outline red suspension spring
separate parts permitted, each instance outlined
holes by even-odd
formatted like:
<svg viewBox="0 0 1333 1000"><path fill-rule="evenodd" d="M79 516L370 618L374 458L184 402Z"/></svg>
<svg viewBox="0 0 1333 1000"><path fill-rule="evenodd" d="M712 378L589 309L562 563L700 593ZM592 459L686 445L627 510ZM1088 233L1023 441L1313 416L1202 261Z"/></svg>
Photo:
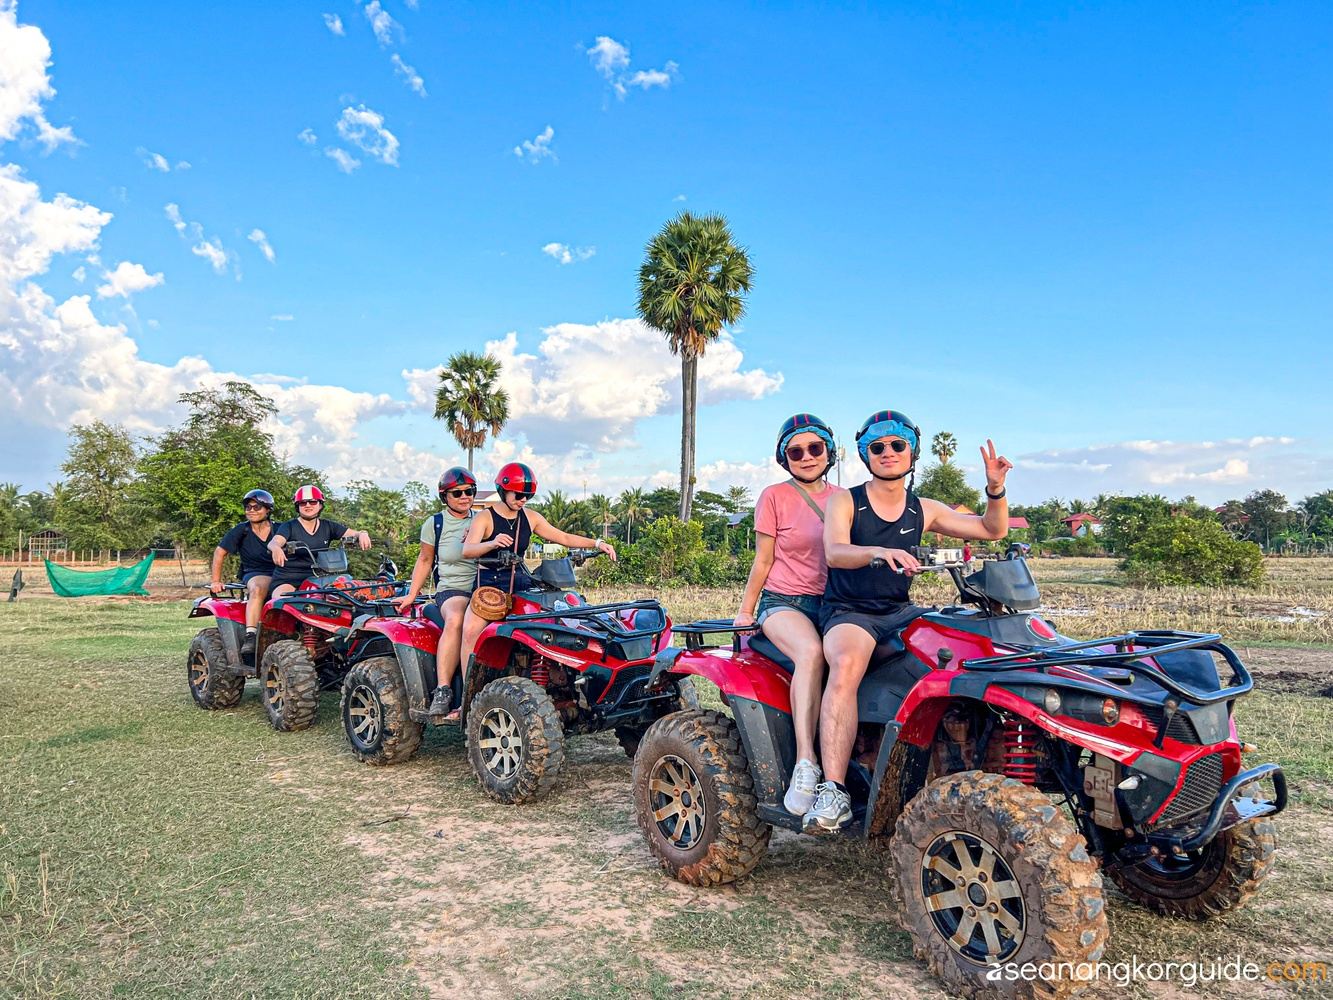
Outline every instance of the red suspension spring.
<svg viewBox="0 0 1333 1000"><path fill-rule="evenodd" d="M1038 734L1023 720L1010 719L1005 722L1003 733L1004 749L1004 772L1007 777L1013 778L1029 785L1035 785L1040 757L1037 745Z"/></svg>
<svg viewBox="0 0 1333 1000"><path fill-rule="evenodd" d="M307 625L303 630L302 635L302 641L312 661L317 659L318 648L318 637L314 629Z"/></svg>
<svg viewBox="0 0 1333 1000"><path fill-rule="evenodd" d="M545 660L541 658L536 658L531 667L531 678L534 683L543 688L547 687L549 682L549 671L548 666Z"/></svg>

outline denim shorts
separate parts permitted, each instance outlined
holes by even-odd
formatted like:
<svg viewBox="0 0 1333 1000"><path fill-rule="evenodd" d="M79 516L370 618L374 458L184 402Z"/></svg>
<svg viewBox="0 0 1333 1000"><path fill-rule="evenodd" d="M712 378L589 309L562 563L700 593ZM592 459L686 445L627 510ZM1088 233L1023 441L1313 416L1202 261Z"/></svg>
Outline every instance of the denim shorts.
<svg viewBox="0 0 1333 1000"><path fill-rule="evenodd" d="M761 593L755 616L757 625L762 626L766 617L774 611L782 609L791 609L801 612L818 630L822 595L788 595L764 589Z"/></svg>

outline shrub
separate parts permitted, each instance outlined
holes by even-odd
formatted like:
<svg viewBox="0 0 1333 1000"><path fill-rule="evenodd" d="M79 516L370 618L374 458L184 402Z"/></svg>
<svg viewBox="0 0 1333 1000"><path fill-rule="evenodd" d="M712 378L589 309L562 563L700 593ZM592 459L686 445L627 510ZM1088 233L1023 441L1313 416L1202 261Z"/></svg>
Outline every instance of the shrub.
<svg viewBox="0 0 1333 1000"><path fill-rule="evenodd" d="M1216 522L1181 517L1150 525L1139 539L1129 544L1129 556L1122 565L1130 579L1137 583L1153 586L1188 584L1211 586L1254 586L1265 576L1262 552L1257 544L1235 540Z"/></svg>

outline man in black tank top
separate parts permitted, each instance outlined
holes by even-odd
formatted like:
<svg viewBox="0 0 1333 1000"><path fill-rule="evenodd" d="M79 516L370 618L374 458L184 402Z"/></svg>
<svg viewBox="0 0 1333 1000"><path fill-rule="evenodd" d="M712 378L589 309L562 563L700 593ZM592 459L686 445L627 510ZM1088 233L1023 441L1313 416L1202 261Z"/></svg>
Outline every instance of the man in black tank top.
<svg viewBox="0 0 1333 1000"><path fill-rule="evenodd" d="M909 602L910 578L921 566L910 551L927 531L970 540L1001 540L1009 528L1004 483L1012 464L997 454L991 441L981 451L986 473L988 502L984 516L962 514L937 501L917 497L908 484L920 452L922 436L918 427L900 411L882 410L869 417L855 437L860 455L873 479L831 499L826 512L824 542L829 569L820 622L829 674L820 712L821 761L825 779L802 823L807 832L834 831L851 821L850 798L844 784L858 725L857 691L875 649L924 611ZM884 568L870 567L875 559L884 560Z"/></svg>

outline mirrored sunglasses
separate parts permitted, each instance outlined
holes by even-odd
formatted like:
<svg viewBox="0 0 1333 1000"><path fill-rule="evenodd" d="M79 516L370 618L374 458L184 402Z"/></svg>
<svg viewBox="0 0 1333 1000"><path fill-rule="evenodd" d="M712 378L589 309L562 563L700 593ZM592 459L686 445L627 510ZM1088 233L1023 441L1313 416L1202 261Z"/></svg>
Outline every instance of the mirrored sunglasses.
<svg viewBox="0 0 1333 1000"><path fill-rule="evenodd" d="M881 441L877 441L870 444L868 449L871 454L877 456L883 454L886 448L890 448L896 453L901 453L908 450L909 446L907 442L900 439L895 439L887 442Z"/></svg>
<svg viewBox="0 0 1333 1000"><path fill-rule="evenodd" d="M454 498L458 498L475 496L477 492L476 487L467 487L465 488L450 489L446 491L447 495Z"/></svg>
<svg viewBox="0 0 1333 1000"><path fill-rule="evenodd" d="M826 446L822 441L811 442L808 446L790 445L785 450L785 455L789 461L801 461L807 453L812 458L819 458L825 454Z"/></svg>
<svg viewBox="0 0 1333 1000"><path fill-rule="evenodd" d="M265 510L270 509L265 505L254 502L248 502L244 504L244 511L252 511Z"/></svg>
<svg viewBox="0 0 1333 1000"><path fill-rule="evenodd" d="M298 502L297 507L313 506L319 506L322 502L318 500L303 500Z"/></svg>

